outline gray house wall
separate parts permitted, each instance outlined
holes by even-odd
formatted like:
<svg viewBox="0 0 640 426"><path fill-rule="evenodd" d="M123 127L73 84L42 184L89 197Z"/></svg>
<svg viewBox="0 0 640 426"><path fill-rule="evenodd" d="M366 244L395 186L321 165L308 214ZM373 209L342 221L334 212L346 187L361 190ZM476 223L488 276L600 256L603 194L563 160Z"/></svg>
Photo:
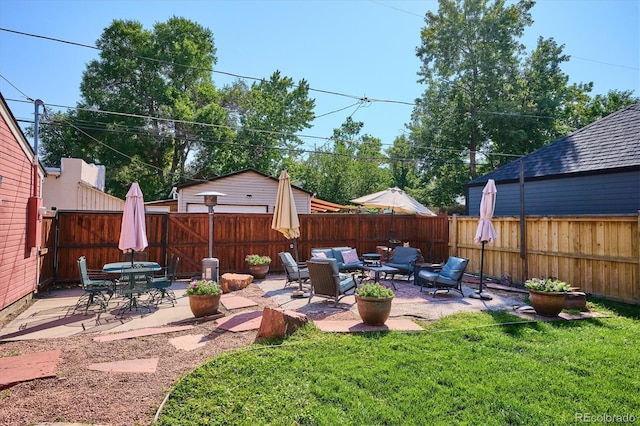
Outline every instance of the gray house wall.
<svg viewBox="0 0 640 426"><path fill-rule="evenodd" d="M640 170L634 170L626 172L575 176L564 175L560 177L525 181L524 188L525 200L525 214L549 216L562 215L621 214L637 214L640 209ZM496 181L497 192L494 216L518 216L520 212L520 187L519 182L500 183ZM478 216L483 186L468 187L467 207L468 215Z"/></svg>

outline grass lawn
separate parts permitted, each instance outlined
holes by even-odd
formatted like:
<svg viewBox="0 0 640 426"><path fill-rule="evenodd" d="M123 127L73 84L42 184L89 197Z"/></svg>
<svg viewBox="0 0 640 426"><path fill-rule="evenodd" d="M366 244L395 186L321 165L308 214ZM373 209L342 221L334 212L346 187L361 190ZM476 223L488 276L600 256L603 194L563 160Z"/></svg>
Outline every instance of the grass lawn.
<svg viewBox="0 0 640 426"><path fill-rule="evenodd" d="M445 318L426 327L426 332L406 333L393 332L358 334L339 334L323 333L309 325L278 345L257 344L210 360L177 383L163 409L158 425L447 425L451 424L492 425L554 425L579 423L586 419L598 420L598 416L631 416L640 423L640 309L601 301L591 303L598 311L609 313L612 317L579 321L512 324L524 320L505 313L460 314Z"/></svg>

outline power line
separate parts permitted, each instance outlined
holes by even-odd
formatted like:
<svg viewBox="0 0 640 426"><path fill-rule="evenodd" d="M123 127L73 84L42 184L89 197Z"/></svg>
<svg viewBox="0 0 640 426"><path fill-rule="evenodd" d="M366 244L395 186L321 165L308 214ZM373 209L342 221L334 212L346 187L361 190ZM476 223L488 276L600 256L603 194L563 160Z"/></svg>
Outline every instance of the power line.
<svg viewBox="0 0 640 426"><path fill-rule="evenodd" d="M132 55L132 57L165 65L175 66L218 74L224 75L246 80L263 81L267 81L263 78L252 77L230 72L215 70L209 67L196 67L149 57L137 55ZM3 31L25 36L61 43L102 51L105 50L98 47L71 41L30 33L0 27L0 31ZM361 100L362 97L334 91L321 89L309 88L310 91ZM416 104L413 102L370 98L369 101L374 102L402 104L412 106ZM294 88L300 86L293 84Z"/></svg>

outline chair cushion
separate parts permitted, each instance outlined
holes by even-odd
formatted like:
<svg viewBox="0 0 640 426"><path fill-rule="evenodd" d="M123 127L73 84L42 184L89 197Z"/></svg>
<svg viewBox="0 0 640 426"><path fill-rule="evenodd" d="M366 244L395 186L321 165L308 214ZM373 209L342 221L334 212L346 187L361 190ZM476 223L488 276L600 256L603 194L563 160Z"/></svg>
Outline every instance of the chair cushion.
<svg viewBox="0 0 640 426"><path fill-rule="evenodd" d="M344 260L343 253L344 251L351 250L351 247L335 247L331 249L333 254L333 256L331 256L337 260L339 264L342 263L349 263Z"/></svg>
<svg viewBox="0 0 640 426"><path fill-rule="evenodd" d="M421 270L418 272L418 276L422 279L423 279L427 281L435 281L438 277L438 273L426 270Z"/></svg>
<svg viewBox="0 0 640 426"><path fill-rule="evenodd" d="M391 263L396 264L409 264L416 261L418 257L418 249L411 247L398 247L394 249L393 257L390 260Z"/></svg>
<svg viewBox="0 0 640 426"><path fill-rule="evenodd" d="M325 258L335 258L335 257L331 248L315 248L311 250L311 253L312 257L318 257L317 254L322 253L325 255Z"/></svg>
<svg viewBox="0 0 640 426"><path fill-rule="evenodd" d="M292 255L288 252L282 252L282 256L284 261L290 266L297 266L295 260L294 260Z"/></svg>
<svg viewBox="0 0 640 426"><path fill-rule="evenodd" d="M450 256L443 268L439 274L441 278L453 280L455 282L459 281L463 273L467 266L468 260L460 258Z"/></svg>
<svg viewBox="0 0 640 426"><path fill-rule="evenodd" d="M340 275L339 292L341 294L343 294L352 288L355 287L355 283L352 276L348 275Z"/></svg>
<svg viewBox="0 0 640 426"><path fill-rule="evenodd" d="M409 263L395 263L387 262L383 265L390 267L395 268L401 271L406 272L413 272L413 268L411 264Z"/></svg>
<svg viewBox="0 0 640 426"><path fill-rule="evenodd" d="M359 262L359 260L356 249L349 249L351 250L346 250L341 252L344 264L354 264Z"/></svg>

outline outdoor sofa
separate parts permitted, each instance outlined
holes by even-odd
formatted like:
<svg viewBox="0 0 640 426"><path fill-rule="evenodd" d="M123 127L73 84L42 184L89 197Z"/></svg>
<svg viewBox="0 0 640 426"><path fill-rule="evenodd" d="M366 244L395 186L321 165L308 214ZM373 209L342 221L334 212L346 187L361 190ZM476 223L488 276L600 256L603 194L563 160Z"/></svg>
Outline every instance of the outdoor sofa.
<svg viewBox="0 0 640 426"><path fill-rule="evenodd" d="M338 270L342 272L347 271L354 271L359 270L363 263L359 258L355 248L348 247L335 247L331 248L312 248L311 253L311 258L322 258L335 259L338 267Z"/></svg>

